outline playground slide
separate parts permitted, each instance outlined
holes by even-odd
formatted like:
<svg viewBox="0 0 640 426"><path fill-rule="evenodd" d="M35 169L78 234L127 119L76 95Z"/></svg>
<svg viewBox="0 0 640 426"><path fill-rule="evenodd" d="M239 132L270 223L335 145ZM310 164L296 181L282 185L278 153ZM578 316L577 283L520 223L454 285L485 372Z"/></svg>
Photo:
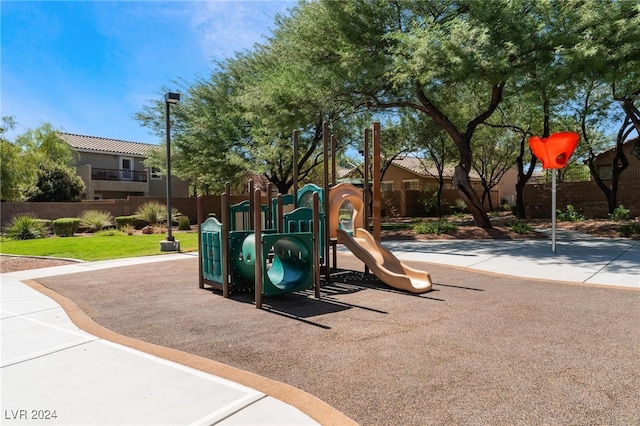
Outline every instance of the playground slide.
<svg viewBox="0 0 640 426"><path fill-rule="evenodd" d="M343 244L357 257L365 263L376 276L388 285L395 288L413 293L424 293L430 291L432 287L431 277L427 272L414 269L404 264L388 250L377 243L369 232L361 228L357 228L352 236L348 233L342 230L338 229L338 241Z"/></svg>

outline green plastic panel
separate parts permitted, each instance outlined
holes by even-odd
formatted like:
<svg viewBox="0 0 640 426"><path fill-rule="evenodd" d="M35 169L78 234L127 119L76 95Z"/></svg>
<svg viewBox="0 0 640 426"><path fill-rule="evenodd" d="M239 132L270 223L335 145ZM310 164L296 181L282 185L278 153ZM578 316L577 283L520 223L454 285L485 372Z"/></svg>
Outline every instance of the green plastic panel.
<svg viewBox="0 0 640 426"><path fill-rule="evenodd" d="M223 265L224 256L221 251L221 236L222 224L215 218L209 218L201 225L201 248L203 275L205 279L219 283L223 281L222 271L224 270Z"/></svg>
<svg viewBox="0 0 640 426"><path fill-rule="evenodd" d="M263 268L263 294L268 296L293 292L312 288L314 276L313 269L313 242L311 233L287 233L285 234L270 234L262 236L263 259L267 259L271 252L273 256L273 263Z"/></svg>
<svg viewBox="0 0 640 426"><path fill-rule="evenodd" d="M236 285L245 287L250 284L255 285L255 235L253 231L233 231L229 233L230 280L230 288Z"/></svg>
<svg viewBox="0 0 640 426"><path fill-rule="evenodd" d="M324 199L324 194L322 188L314 184L307 184L300 188L297 192L297 201L296 205L299 207L307 207L312 208L312 197L314 192L317 192L319 195L319 202L320 210L323 211Z"/></svg>
<svg viewBox="0 0 640 426"><path fill-rule="evenodd" d="M293 211L284 215L284 229L285 233L308 232L313 232L313 210L309 207L299 207ZM324 237L325 217L323 212L321 210L319 217L318 252L320 256L320 264L324 263Z"/></svg>

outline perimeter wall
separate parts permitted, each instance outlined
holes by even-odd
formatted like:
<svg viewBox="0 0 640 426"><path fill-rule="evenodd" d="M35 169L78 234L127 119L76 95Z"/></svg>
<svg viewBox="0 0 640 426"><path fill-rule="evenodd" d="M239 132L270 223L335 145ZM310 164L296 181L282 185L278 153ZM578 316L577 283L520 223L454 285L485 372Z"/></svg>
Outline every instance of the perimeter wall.
<svg viewBox="0 0 640 426"><path fill-rule="evenodd" d="M53 220L65 217L79 217L83 211L92 210L107 211L115 217L135 214L138 207L147 202L156 202L166 205L166 197L130 197L126 199L116 199L89 201L73 202L0 202L0 214L2 227L6 226L13 216L28 213L32 213L40 218ZM188 216L192 224L196 224L197 216L197 198L191 197L176 197L171 200L171 205L184 215ZM221 209L220 195L202 196L204 214L213 213L220 217ZM231 197L231 205L246 200L248 196L236 195Z"/></svg>
<svg viewBox="0 0 640 426"><path fill-rule="evenodd" d="M604 194L594 181L585 182L558 182L556 193L556 208L563 211L569 203L577 210L581 210L587 218L608 218L608 205ZM527 218L551 218L551 183L548 184L536 184L526 185L524 194ZM640 217L640 181L620 181L617 195L618 205L622 204L626 208L630 210L630 217Z"/></svg>

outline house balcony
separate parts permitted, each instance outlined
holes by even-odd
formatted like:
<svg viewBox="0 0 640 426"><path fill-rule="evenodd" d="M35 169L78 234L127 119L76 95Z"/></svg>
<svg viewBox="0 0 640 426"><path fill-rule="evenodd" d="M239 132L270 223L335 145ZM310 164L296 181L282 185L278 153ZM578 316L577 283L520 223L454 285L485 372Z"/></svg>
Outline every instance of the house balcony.
<svg viewBox="0 0 640 426"><path fill-rule="evenodd" d="M148 174L146 170L131 170L115 169L95 168L95 167L91 169L91 180L98 181L110 181L133 182L141 182L146 183L148 180Z"/></svg>
<svg viewBox="0 0 640 426"><path fill-rule="evenodd" d="M113 169L94 167L90 165L78 167L78 173L86 184L85 193L87 199L92 200L96 197L115 198L126 198L127 195L149 195L149 177L148 170L135 170Z"/></svg>

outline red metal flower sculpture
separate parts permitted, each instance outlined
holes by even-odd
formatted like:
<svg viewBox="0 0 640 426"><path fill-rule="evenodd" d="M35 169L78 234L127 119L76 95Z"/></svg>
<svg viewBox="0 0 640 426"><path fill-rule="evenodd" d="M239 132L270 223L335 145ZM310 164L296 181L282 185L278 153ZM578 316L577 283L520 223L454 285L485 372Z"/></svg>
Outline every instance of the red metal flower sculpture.
<svg viewBox="0 0 640 426"><path fill-rule="evenodd" d="M553 134L546 138L541 138L537 136L532 136L529 140L529 145L533 153L542 163L543 169L560 169L565 167L570 157L574 151L578 143L579 137L578 133L572 132L562 132Z"/></svg>

